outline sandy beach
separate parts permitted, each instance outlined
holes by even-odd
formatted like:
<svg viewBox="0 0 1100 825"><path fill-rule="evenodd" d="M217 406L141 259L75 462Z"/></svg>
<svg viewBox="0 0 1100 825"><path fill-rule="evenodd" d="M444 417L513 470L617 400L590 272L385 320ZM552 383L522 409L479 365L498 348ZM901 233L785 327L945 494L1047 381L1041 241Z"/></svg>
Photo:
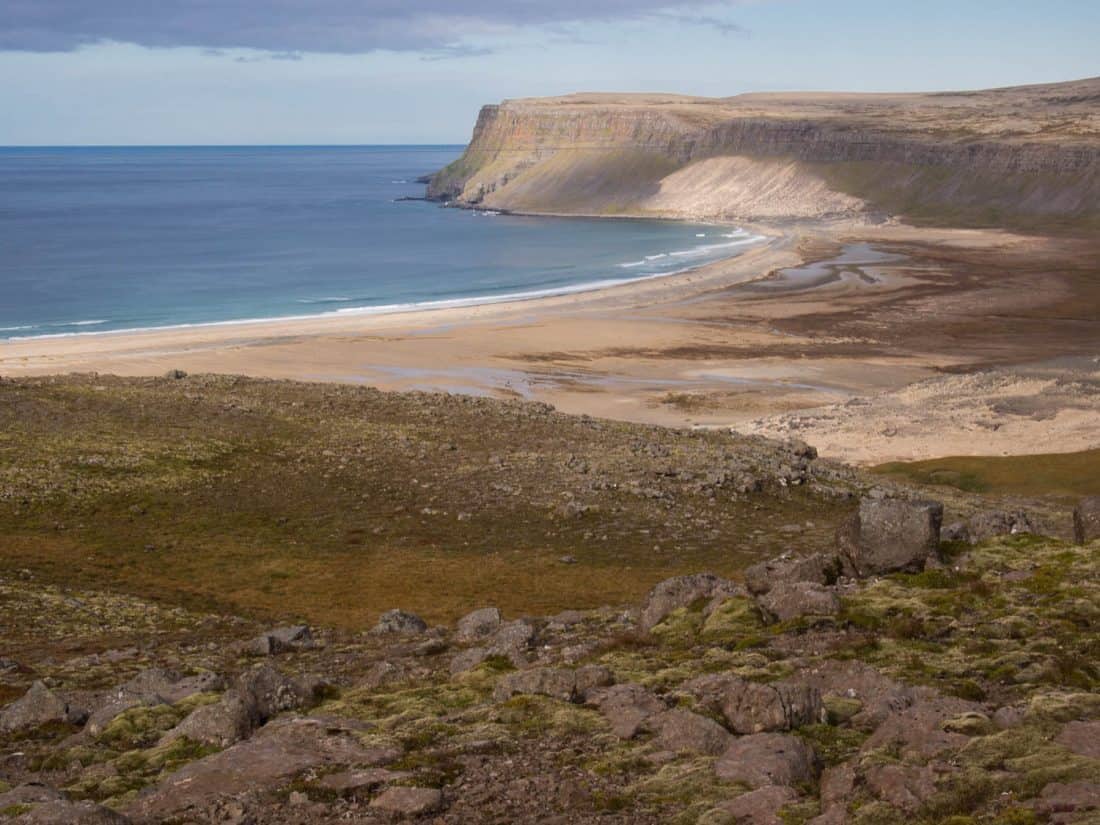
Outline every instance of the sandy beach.
<svg viewBox="0 0 1100 825"><path fill-rule="evenodd" d="M0 375L13 376L84 372L153 377L174 370L227 373L282 379L360 383L385 389L460 392L545 401L566 412L665 425L725 427L775 436L797 436L818 445L824 454L861 462L924 458L935 455L1026 453L1056 437L1061 452L1095 446L1095 394L1063 398L1054 414L1019 416L1002 428L987 423L988 392L959 393L949 412L930 415L931 401L897 403L898 394L920 381L924 398L937 398L937 382L956 380L942 373L1009 368L1071 353L1097 339L1095 321L1082 340L1080 324L1052 322L1031 334L1025 324L1006 336L982 317L1061 306L1080 292L1078 278L1047 277L1021 301L1020 284L1036 276L1031 265L1039 253L1049 254L1050 241L996 231L919 229L895 224L871 226L811 224L749 227L770 239L734 258L680 274L592 291L507 303L383 314L343 315L0 342ZM998 382L998 397L1050 396L1048 383L1015 379L1012 371ZM993 278L974 271L977 260L1004 262ZM1062 368L1089 373L1087 361Z"/></svg>

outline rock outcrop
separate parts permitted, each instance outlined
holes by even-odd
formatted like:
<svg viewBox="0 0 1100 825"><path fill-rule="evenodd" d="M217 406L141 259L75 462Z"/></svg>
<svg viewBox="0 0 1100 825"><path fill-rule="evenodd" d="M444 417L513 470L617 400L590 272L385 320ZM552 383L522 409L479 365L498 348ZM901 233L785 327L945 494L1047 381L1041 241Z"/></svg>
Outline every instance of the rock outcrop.
<svg viewBox="0 0 1100 825"><path fill-rule="evenodd" d="M943 505L936 502L881 498L863 498L858 510L838 532L838 545L856 573L862 576L902 571L921 571L930 559L937 559L943 513Z"/></svg>
<svg viewBox="0 0 1100 825"><path fill-rule="evenodd" d="M1074 511L1074 536L1078 544L1083 544L1100 539L1100 497L1089 497L1080 501Z"/></svg>
<svg viewBox="0 0 1100 825"><path fill-rule="evenodd" d="M1095 100L1100 81L1094 79L1061 84L952 94L898 95L745 95L720 100L667 95L575 95L558 98L512 100L482 108L465 155L430 179L428 197L468 205L533 212L633 214L715 219L854 218L877 212L904 213L925 219L969 223L1094 219L1100 210L1100 137L1092 124L1089 100Z"/></svg>

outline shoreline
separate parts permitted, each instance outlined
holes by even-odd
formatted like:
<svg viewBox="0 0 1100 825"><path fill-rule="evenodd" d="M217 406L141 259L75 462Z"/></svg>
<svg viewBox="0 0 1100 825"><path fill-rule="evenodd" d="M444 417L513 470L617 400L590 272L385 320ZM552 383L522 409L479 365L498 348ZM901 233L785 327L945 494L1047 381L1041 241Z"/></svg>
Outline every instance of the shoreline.
<svg viewBox="0 0 1100 825"><path fill-rule="evenodd" d="M337 312L294 318L28 338L0 342L0 375L10 379L81 372L155 378L170 373L241 375L276 380L369 385L385 391L427 391L545 402L566 413L661 426L734 429L743 433L806 440L825 456L859 464L920 460L946 455L1047 453L1052 438L1065 453L1100 446L1092 433L1100 405L1073 388L1076 381L1100 379L1092 362L1037 370L1026 365L1077 352L1091 340L1078 328L1079 300L1090 301L1091 245L1062 249L1045 238L984 230L943 230L891 225L807 222L780 225L744 222L738 227L770 239L729 258L680 271L546 296L389 311ZM753 287L779 270L828 265L858 243L897 253L846 266L857 271L836 279L804 279L796 272L782 289ZM1050 260L1061 254L1067 274L1050 277ZM1051 321L1044 312L1065 305L1066 322ZM999 366L992 379L958 377ZM1035 315L1023 338L1015 320ZM937 401L945 392L956 400L949 406Z"/></svg>
<svg viewBox="0 0 1100 825"><path fill-rule="evenodd" d="M623 279L605 279L543 291L492 296L446 299L415 304L349 308L305 315L203 322L114 330L98 330L0 338L0 374L30 374L29 368L13 362L31 359L63 356L62 345L76 343L70 356L77 361L84 354L115 352L112 343L126 350L126 344L139 342L210 345L240 343L243 336L319 336L403 325L414 326L485 321L519 311L540 311L576 308L577 300L585 297L594 303L640 299L655 291L665 291L696 283L729 280L728 285L766 277L774 270L772 253L788 246L792 237L746 225L710 224L745 231L760 241L746 241L747 249L735 255L673 271ZM743 270L749 265L764 269L753 277L744 278Z"/></svg>
<svg viewBox="0 0 1100 825"><path fill-rule="evenodd" d="M492 295L445 298L417 302L349 307L308 314L176 323L155 326L0 337L0 345L8 343L101 336L167 332L218 327L251 326L342 318L402 315L443 310L472 308L491 305L536 302L543 299L597 292L690 273L737 259L747 253L742 252L705 263L664 272L623 278L606 278L558 287ZM773 236L750 233L747 238L714 246L725 248L771 244L777 239ZM73 326L100 324L104 321L78 321L58 325ZM29 325L5 328L10 331L35 328ZM739 225L711 224L739 230ZM622 268L629 268L632 264L618 264Z"/></svg>

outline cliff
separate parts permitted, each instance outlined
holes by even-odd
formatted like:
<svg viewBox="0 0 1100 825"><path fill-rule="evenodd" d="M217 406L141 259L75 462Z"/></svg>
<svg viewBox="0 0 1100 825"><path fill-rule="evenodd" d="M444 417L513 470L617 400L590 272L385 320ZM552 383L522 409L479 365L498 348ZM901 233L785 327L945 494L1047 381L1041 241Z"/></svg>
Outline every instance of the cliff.
<svg viewBox="0 0 1100 825"><path fill-rule="evenodd" d="M900 215L915 221L962 225L1035 225L1076 228L1100 224L1100 78L1067 83L972 92L890 95L868 94L754 94L718 99L665 95L580 94L557 98L514 100L483 108L464 156L432 177L428 197L460 204L529 212L638 215L720 219L844 218Z"/></svg>

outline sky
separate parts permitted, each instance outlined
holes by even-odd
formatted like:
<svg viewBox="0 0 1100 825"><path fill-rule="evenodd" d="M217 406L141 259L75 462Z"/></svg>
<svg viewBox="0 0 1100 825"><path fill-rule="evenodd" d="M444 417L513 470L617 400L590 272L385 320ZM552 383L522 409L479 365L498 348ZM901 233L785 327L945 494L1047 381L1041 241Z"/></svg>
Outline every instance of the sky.
<svg viewBox="0 0 1100 825"><path fill-rule="evenodd" d="M0 0L0 145L265 144L466 143L480 105L510 98L588 91L658 91L713 96L772 90L910 91L983 88L1100 76L1100 2L1096 0L920 0L729 0L720 3L679 0L239 0Z"/></svg>

